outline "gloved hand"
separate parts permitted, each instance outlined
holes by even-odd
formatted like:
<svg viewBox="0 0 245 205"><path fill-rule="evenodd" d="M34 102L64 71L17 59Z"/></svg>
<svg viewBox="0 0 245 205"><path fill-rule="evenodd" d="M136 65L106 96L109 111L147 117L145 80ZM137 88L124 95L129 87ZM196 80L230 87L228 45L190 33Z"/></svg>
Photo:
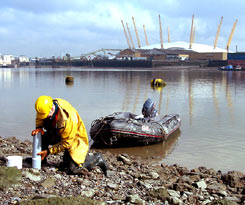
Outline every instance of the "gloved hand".
<svg viewBox="0 0 245 205"><path fill-rule="evenodd" d="M39 133L40 131L42 136L43 134L44 136L44 130L42 128L38 128L34 130L33 130L31 134L33 136Z"/></svg>
<svg viewBox="0 0 245 205"><path fill-rule="evenodd" d="M43 160L47 157L48 153L48 150L44 150L38 153L37 154L37 155L41 155L41 160Z"/></svg>

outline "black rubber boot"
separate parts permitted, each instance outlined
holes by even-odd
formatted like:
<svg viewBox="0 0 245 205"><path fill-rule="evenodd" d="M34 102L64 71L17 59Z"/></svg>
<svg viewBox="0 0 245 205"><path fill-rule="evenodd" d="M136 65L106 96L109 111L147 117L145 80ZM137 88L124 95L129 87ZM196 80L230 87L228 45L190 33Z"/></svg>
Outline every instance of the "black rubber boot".
<svg viewBox="0 0 245 205"><path fill-rule="evenodd" d="M100 167L103 172L105 176L107 176L107 172L108 168L107 164L103 157L101 153L93 153L95 154L89 153L86 158L85 163L83 165L87 170L91 171L93 167L98 166Z"/></svg>
<svg viewBox="0 0 245 205"><path fill-rule="evenodd" d="M81 167L80 167L74 162L69 153L66 149L63 157L63 163L62 161L59 167L59 170L61 171L65 171L68 173L66 174L73 175L83 175L84 173L84 172Z"/></svg>

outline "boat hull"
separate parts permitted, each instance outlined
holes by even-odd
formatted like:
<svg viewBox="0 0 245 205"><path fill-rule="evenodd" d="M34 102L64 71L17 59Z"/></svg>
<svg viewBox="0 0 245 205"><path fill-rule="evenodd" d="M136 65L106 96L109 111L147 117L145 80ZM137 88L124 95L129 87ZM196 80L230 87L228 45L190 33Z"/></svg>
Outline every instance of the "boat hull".
<svg viewBox="0 0 245 205"><path fill-rule="evenodd" d="M91 126L90 135L94 142L93 147L127 147L145 145L155 144L167 139L172 133L179 129L181 123L180 120L179 115L175 114L172 115L158 116L152 119L136 119L136 115L132 114L128 112L119 112L94 121Z"/></svg>
<svg viewBox="0 0 245 205"><path fill-rule="evenodd" d="M236 69L232 68L234 69L229 69L220 67L219 70L224 71L245 71L245 68L240 69Z"/></svg>

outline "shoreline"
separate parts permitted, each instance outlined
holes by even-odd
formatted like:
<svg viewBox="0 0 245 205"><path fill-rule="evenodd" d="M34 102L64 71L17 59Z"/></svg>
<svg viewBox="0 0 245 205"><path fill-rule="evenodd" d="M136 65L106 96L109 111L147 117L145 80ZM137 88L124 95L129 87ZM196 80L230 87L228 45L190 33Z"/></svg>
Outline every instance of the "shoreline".
<svg viewBox="0 0 245 205"><path fill-rule="evenodd" d="M115 70L119 70L130 71L134 70L135 71L162 71L175 70L182 69L186 70L190 69L197 70L203 69L218 70L218 67L212 66L201 66L201 67L197 65L177 65L167 66L162 65L164 66L148 67L105 67L101 66L103 67L80 66L62 66L58 67L46 66L34 67L36 66L26 66L15 68L11 68L10 66L10 69L50 69L60 71L58 70L66 69L70 69L77 70L75 69L86 70L100 70L102 69L106 71Z"/></svg>
<svg viewBox="0 0 245 205"><path fill-rule="evenodd" d="M44 167L40 170L36 170L31 168L30 164L23 163L23 168L19 171L21 175L21 179L17 185L10 185L5 188L6 184L0 184L0 203L6 203L21 202L20 204L32 199L33 204L39 200L45 200L57 197L86 197L81 200L93 200L94 204L130 204L134 203L145 204L180 204L221 204L217 202L224 202L228 204L245 204L245 174L237 171L230 171L224 174L220 171L216 171L205 167L200 167L190 170L185 167L177 165L167 165L163 163L160 165L150 165L147 161L143 160L139 157L130 156L124 153L118 154L114 154L100 150L95 150L102 153L109 166L107 178L97 166L89 173L85 168L82 176L72 175L68 175L64 172L57 169L57 167L61 161L62 154L54 155L50 155L48 158L49 165ZM32 155L32 144L29 140L21 141L14 137L10 137L6 138L0 137L0 156L5 157L11 155L20 155L24 158ZM3 160L0 160L0 170L6 167ZM92 149L91 152L96 152Z"/></svg>
<svg viewBox="0 0 245 205"><path fill-rule="evenodd" d="M140 60L142 59L134 60L130 60L108 59L95 59L91 60L77 59L62 60L62 59L57 60L53 59L41 59L34 62L25 63L19 64L15 64L6 66L6 67L13 68L27 67L42 68L49 67L53 68L76 67L82 68L80 67L100 68L98 67L113 68L137 68L135 67L144 68L155 68L164 66L167 67L182 66L209 67L217 67L224 66L228 64L227 60Z"/></svg>

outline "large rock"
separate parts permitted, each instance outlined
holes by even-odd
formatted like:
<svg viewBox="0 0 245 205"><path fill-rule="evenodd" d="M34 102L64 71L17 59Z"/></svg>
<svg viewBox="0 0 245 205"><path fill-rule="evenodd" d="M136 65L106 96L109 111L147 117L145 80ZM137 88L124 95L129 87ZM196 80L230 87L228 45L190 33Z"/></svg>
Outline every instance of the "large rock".
<svg viewBox="0 0 245 205"><path fill-rule="evenodd" d="M222 179L224 182L225 183L234 188L235 187L245 187L245 175L243 173L236 171L230 171L226 174L222 175Z"/></svg>

